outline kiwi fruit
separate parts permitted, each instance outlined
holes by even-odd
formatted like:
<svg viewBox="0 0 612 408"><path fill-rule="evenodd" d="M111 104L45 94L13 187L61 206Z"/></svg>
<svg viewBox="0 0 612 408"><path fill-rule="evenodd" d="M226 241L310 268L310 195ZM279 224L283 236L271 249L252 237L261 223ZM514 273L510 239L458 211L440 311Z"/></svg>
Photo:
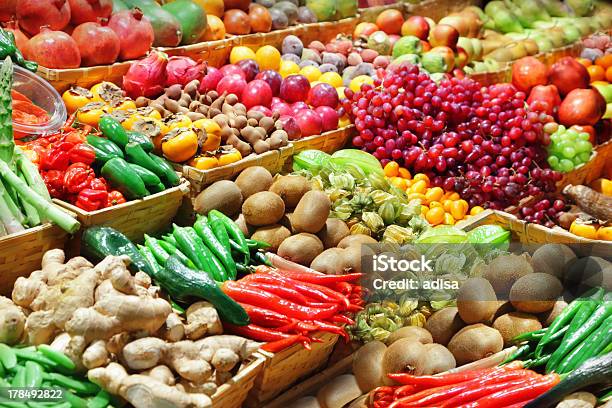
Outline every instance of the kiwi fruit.
<svg viewBox="0 0 612 408"><path fill-rule="evenodd" d="M510 312L499 317L493 322L493 327L499 331L504 341L504 346L510 346L513 344L512 339L521 334L541 329L542 326L538 319L534 316L529 314L518 312Z"/></svg>
<svg viewBox="0 0 612 408"><path fill-rule="evenodd" d="M338 243L337 247L342 248L347 248L351 246L360 246L366 244L376 244L379 242L370 236L363 234L355 234L353 235L349 235L344 238Z"/></svg>
<svg viewBox="0 0 612 408"><path fill-rule="evenodd" d="M240 211L243 202L243 198L240 190L236 184L232 181L226 180L221 180L212 184L198 194L194 200L194 209L197 213L206 215L210 210L215 209L229 216L232 216Z"/></svg>
<svg viewBox="0 0 612 408"><path fill-rule="evenodd" d="M453 369L456 367L456 361L452 353L444 346L440 344L425 344L424 347L427 356L424 360L419 372L414 373L417 375L433 375Z"/></svg>
<svg viewBox="0 0 612 408"><path fill-rule="evenodd" d="M283 216L285 212L285 206L283 201L277 194L267 191L262 191L254 194L245 200L242 206L242 212L247 223L254 226L262 226L276 224Z"/></svg>
<svg viewBox="0 0 612 408"><path fill-rule="evenodd" d="M555 243L550 243L541 246L532 254L531 262L534 272L546 273L555 276L560 279L563 279L563 275L568 265L576 259L576 256L572 249L566 245Z"/></svg>
<svg viewBox="0 0 612 408"><path fill-rule="evenodd" d="M312 190L305 193L297 205L291 219L292 226L299 232L318 233L325 225L330 212L331 204L330 200L326 193L316 190Z"/></svg>
<svg viewBox="0 0 612 408"><path fill-rule="evenodd" d="M429 331L433 339L433 342L438 343L446 346L453 336L456 333L466 325L459 315L457 307L446 307L434 313L426 322L424 328Z"/></svg>
<svg viewBox="0 0 612 408"><path fill-rule="evenodd" d="M247 168L241 172L235 181L236 184L241 191L243 198L246 199L255 193L268 190L272 184L273 180L271 173L266 168L259 166L256 166Z"/></svg>
<svg viewBox="0 0 612 408"><path fill-rule="evenodd" d="M570 292L573 297L578 297L594 287L603 287L607 292L612 291L612 263L600 257L594 256L589 256L577 259L567 267L564 277L564 285Z"/></svg>
<svg viewBox="0 0 612 408"><path fill-rule="evenodd" d="M559 300L554 303L554 305L552 309L539 315L539 319L544 327L549 327L552 323L561 313L568 305L568 303L562 300Z"/></svg>
<svg viewBox="0 0 612 408"><path fill-rule="evenodd" d="M297 175L286 175L288 176L277 175L269 189L269 191L276 193L284 200L286 208L294 208L305 193L311 190L311 184L309 180L303 176Z"/></svg>
<svg viewBox="0 0 612 408"><path fill-rule="evenodd" d="M344 249L336 248L330 248L325 250L314 259L310 265L310 268L323 273L331 275L337 275L346 273L345 268Z"/></svg>
<svg viewBox="0 0 612 408"><path fill-rule="evenodd" d="M279 246L277 253L280 256L291 261L307 266L311 264L314 259L324 250L323 245L316 235L308 233L299 233L284 240Z"/></svg>
<svg viewBox="0 0 612 408"><path fill-rule="evenodd" d="M447 347L451 352L459 365L465 364L485 358L502 350L504 343L502 336L499 331L483 324L480 323L472 325L466 326L454 335L449 342Z"/></svg>
<svg viewBox="0 0 612 408"><path fill-rule="evenodd" d="M398 340L388 347L383 356L383 369L385 374L396 373L406 373L413 374L420 371L427 356L423 344L413 339L408 338L404 338ZM388 386L394 384L394 381L385 376L385 382Z"/></svg>
<svg viewBox="0 0 612 408"><path fill-rule="evenodd" d="M396 341L403 338L411 339L419 342L423 344L433 343L433 338L429 331L423 328L416 326L407 326L399 329L391 333L387 339L385 344L391 345Z"/></svg>
<svg viewBox="0 0 612 408"><path fill-rule="evenodd" d="M271 245L271 247L267 249L271 251L276 252L281 243L286 239L291 236L291 232L285 227L277 224L266 226L258 228L251 236L252 239L265 242Z"/></svg>
<svg viewBox="0 0 612 408"><path fill-rule="evenodd" d="M497 308L497 300L495 292L492 285L486 278L474 277L466 280L460 288L457 294L457 306L459 315L465 323L470 324L484 322L488 320L493 314Z"/></svg>
<svg viewBox="0 0 612 408"><path fill-rule="evenodd" d="M518 279L511 288L509 298L513 306L519 311L531 313L540 313L545 312L553 308L555 302L563 292L563 288L561 282L555 276L544 273L532 273Z"/></svg>
<svg viewBox="0 0 612 408"><path fill-rule="evenodd" d="M250 226L247 223L242 213L241 213L236 217L234 218L234 222L239 228L245 236L246 237L250 237L254 229Z"/></svg>
<svg viewBox="0 0 612 408"><path fill-rule="evenodd" d="M351 247L344 249L342 254L344 261L345 268L347 273L353 272L358 273L362 273L361 263L362 265L361 252L361 248L358 246L351 246Z"/></svg>
<svg viewBox="0 0 612 408"><path fill-rule="evenodd" d="M353 354L352 371L356 377L358 385L364 393L384 384L385 374L382 364L383 356L387 349L384 343L377 341L373 341L367 343Z"/></svg>
<svg viewBox="0 0 612 408"><path fill-rule="evenodd" d="M483 276L490 282L495 292L499 298L506 298L512 286L519 278L528 274L533 273L533 269L530 263L530 259L528 254L517 255L512 254L498 256L485 266L485 271Z"/></svg>
<svg viewBox="0 0 612 408"><path fill-rule="evenodd" d="M330 248L334 248L338 246L339 242L350 234L349 229L345 222L339 219L335 218L328 218L325 223L324 227L317 234L323 243L326 249Z"/></svg>

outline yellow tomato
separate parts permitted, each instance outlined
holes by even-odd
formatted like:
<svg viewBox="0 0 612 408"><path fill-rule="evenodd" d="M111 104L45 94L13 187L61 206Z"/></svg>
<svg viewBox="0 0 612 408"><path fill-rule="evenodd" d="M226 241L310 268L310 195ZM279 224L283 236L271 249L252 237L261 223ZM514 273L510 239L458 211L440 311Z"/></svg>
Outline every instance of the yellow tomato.
<svg viewBox="0 0 612 408"><path fill-rule="evenodd" d="M406 190L407 186L406 184L406 180L403 179L399 177L391 177L390 179L390 183L394 186L402 190Z"/></svg>
<svg viewBox="0 0 612 408"><path fill-rule="evenodd" d="M278 71L283 78L285 78L290 75L299 73L300 69L299 65L292 61L286 60L281 60L280 66L278 70Z"/></svg>
<svg viewBox="0 0 612 408"><path fill-rule="evenodd" d="M444 193L443 189L439 187L434 187L428 189L425 194L426 198L430 201L439 201L441 200Z"/></svg>
<svg viewBox="0 0 612 408"><path fill-rule="evenodd" d="M299 74L303 75L305 77L311 82L311 86L314 86L313 82L318 80L321 75L321 74L320 70L316 67L312 66L305 66L300 70Z"/></svg>
<svg viewBox="0 0 612 408"><path fill-rule="evenodd" d="M443 220L443 224L448 225L454 225L456 220L455 219L451 214L445 212Z"/></svg>
<svg viewBox="0 0 612 408"><path fill-rule="evenodd" d="M443 208L439 207L433 207L435 208L430 208L426 215L425 216L426 220L432 225L437 225L443 223L444 219L444 215L446 214Z"/></svg>
<svg viewBox="0 0 612 408"><path fill-rule="evenodd" d="M426 215L430 208L428 206L422 205L421 206L421 215L424 216Z"/></svg>
<svg viewBox="0 0 612 408"><path fill-rule="evenodd" d="M450 213L453 217L454 219L459 220L463 219L464 218L467 211L467 208L464 207L463 203L460 202L463 200L452 201Z"/></svg>
<svg viewBox="0 0 612 408"><path fill-rule="evenodd" d="M443 207L445 210L445 211L450 213L451 209L451 208L453 201L449 199L443 199L442 201Z"/></svg>
<svg viewBox="0 0 612 408"><path fill-rule="evenodd" d="M570 232L581 237L592 239L597 239L597 229L596 225L592 224L585 224L574 221L570 227Z"/></svg>
<svg viewBox="0 0 612 408"><path fill-rule="evenodd" d="M427 186L429 186L430 181L427 175L426 175L422 173L416 173L413 178L415 181L419 181L421 180L425 181Z"/></svg>
<svg viewBox="0 0 612 408"><path fill-rule="evenodd" d="M421 204L425 203L426 201L424 194L420 193L408 192L407 190L408 195L407 196L408 200L412 200L416 199L420 200Z"/></svg>
<svg viewBox="0 0 612 408"><path fill-rule="evenodd" d="M469 214L473 216L474 215L476 215L484 211L484 208L480 206L474 206L476 207L472 207Z"/></svg>
<svg viewBox="0 0 612 408"><path fill-rule="evenodd" d="M233 48L232 49L230 55L230 63L235 64L242 60L249 59L256 60L256 54L251 48L244 46L238 46Z"/></svg>
<svg viewBox="0 0 612 408"><path fill-rule="evenodd" d="M373 84L374 81L373 78L367 75L361 75L352 79L349 85L349 88L354 92L358 92L363 84Z"/></svg>
<svg viewBox="0 0 612 408"><path fill-rule="evenodd" d="M277 70L280 68L281 60L281 55L278 49L270 45L265 45L257 50L255 58L258 64L261 71L270 69L271 70Z"/></svg>
<svg viewBox="0 0 612 408"><path fill-rule="evenodd" d="M67 109L69 114L73 113L78 109L93 101L93 94L87 89L80 87L73 87L63 93L62 98Z"/></svg>
<svg viewBox="0 0 612 408"><path fill-rule="evenodd" d="M600 227L597 231L597 239L601 240L612 241L612 226L608 226L606 227Z"/></svg>
<svg viewBox="0 0 612 408"><path fill-rule="evenodd" d="M417 180L410 188L410 193L415 193L424 194L427 188L427 183L423 180ZM426 196L425 199L427 200Z"/></svg>
<svg viewBox="0 0 612 408"><path fill-rule="evenodd" d="M396 161L391 161L386 164L384 168L384 172L385 176L390 177L397 177L399 173L399 165Z"/></svg>
<svg viewBox="0 0 612 408"><path fill-rule="evenodd" d="M337 88L340 98L344 98L344 90L342 78L338 73L334 72L325 72L319 77L319 81L322 82L327 83L336 88ZM341 90L342 88L342 96L340 96Z"/></svg>
<svg viewBox="0 0 612 408"><path fill-rule="evenodd" d="M95 127L97 127L98 123L100 119L103 115L111 112L112 110L109 106L102 102L91 102L84 106L79 109L77 113L77 118L79 122Z"/></svg>
<svg viewBox="0 0 612 408"><path fill-rule="evenodd" d="M455 201L460 199L460 195L456 192L452 192L449 196L448 198L451 200Z"/></svg>
<svg viewBox="0 0 612 408"><path fill-rule="evenodd" d="M398 171L399 171L399 176L405 179L409 179L408 180L412 179L411 173L405 168L401 167Z"/></svg>
<svg viewBox="0 0 612 408"><path fill-rule="evenodd" d="M198 149L198 138L195 132L189 128L185 130L178 130L169 134L170 137L166 140L162 141L162 151L165 157L174 162L183 162L188 160L196 154Z"/></svg>

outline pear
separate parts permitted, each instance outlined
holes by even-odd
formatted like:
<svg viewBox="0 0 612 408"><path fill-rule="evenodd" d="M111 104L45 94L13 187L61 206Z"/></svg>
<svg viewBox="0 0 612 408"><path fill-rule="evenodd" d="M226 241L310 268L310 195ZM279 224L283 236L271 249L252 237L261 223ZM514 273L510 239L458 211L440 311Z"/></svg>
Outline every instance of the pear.
<svg viewBox="0 0 612 408"><path fill-rule="evenodd" d="M565 33L562 28L558 27L554 27L546 31L552 43L554 48L558 48L563 46L564 44L565 46Z"/></svg>
<svg viewBox="0 0 612 408"><path fill-rule="evenodd" d="M567 23L562 26L561 27L564 33L564 40L565 44L571 44L577 41L581 38L581 33L578 29L574 24Z"/></svg>
<svg viewBox="0 0 612 408"><path fill-rule="evenodd" d="M530 38L523 40L523 44L526 50L528 55L532 56L538 54L539 50L539 47L535 40L534 40Z"/></svg>
<svg viewBox="0 0 612 408"><path fill-rule="evenodd" d="M513 60L517 60L521 58L528 56L528 52L524 42L520 41L522 42L517 42L510 46L509 48L511 52Z"/></svg>
<svg viewBox="0 0 612 408"><path fill-rule="evenodd" d="M575 19L574 24L578 29L580 31L581 37L585 37L589 35L591 32L591 26L589 22L590 18L581 18L576 20Z"/></svg>
<svg viewBox="0 0 612 408"><path fill-rule="evenodd" d="M491 59L495 60L499 62L509 62L515 59L512 50L508 47L500 47L502 48L497 48L493 51L485 56L485 58Z"/></svg>
<svg viewBox="0 0 612 408"><path fill-rule="evenodd" d="M567 9L561 1L557 0L540 0L540 2L543 6L543 7L550 16L557 17L563 17L568 15Z"/></svg>
<svg viewBox="0 0 612 408"><path fill-rule="evenodd" d="M518 19L516 15L506 8L505 10L499 10L493 18L497 30L504 33L515 32L522 32L523 28Z"/></svg>
<svg viewBox="0 0 612 408"><path fill-rule="evenodd" d="M473 49L474 51L474 58L472 59L479 60L482 58L483 54L483 49L482 40L481 40L477 38L472 38L471 40Z"/></svg>
<svg viewBox="0 0 612 408"><path fill-rule="evenodd" d="M550 39L543 35L535 35L531 38L536 42L539 52L547 52L551 51L554 47L552 42Z"/></svg>
<svg viewBox="0 0 612 408"><path fill-rule="evenodd" d="M497 1L492 1L487 4L484 10L484 11L488 17L493 18L499 12L505 10L507 10L507 7L503 1L495 0Z"/></svg>
<svg viewBox="0 0 612 408"><path fill-rule="evenodd" d="M594 8L594 0L566 0L567 5L571 8L576 16L585 16L590 15Z"/></svg>

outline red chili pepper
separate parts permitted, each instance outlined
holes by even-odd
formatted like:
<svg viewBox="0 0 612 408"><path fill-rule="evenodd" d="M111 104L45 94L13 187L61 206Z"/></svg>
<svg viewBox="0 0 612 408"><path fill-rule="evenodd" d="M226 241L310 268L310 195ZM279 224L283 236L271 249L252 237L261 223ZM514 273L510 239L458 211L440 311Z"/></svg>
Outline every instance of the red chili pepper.
<svg viewBox="0 0 612 408"><path fill-rule="evenodd" d="M338 283L334 285L334 289L339 292L346 296L350 295L353 291L353 285L347 282L338 282Z"/></svg>
<svg viewBox="0 0 612 408"><path fill-rule="evenodd" d="M453 373L444 375L428 376L418 376L402 373L388 374L387 376L391 379L401 384L409 384L427 387L434 387L455 384L479 378L492 372L501 372L510 365L481 370L473 370L457 373Z"/></svg>
<svg viewBox="0 0 612 408"><path fill-rule="evenodd" d="M451 398L444 400L440 406L440 408L447 408L456 407L469 402L475 401L484 396L514 386L519 385L529 379L527 378L533 378L525 376L517 378L512 379L512 378L499 381L492 381L486 382L477 386L471 385L469 389L465 390ZM476 381L474 384L478 384Z"/></svg>
<svg viewBox="0 0 612 408"><path fill-rule="evenodd" d="M223 284L223 291L234 300L263 307L267 307L273 310L285 313L290 317L302 320L323 319L323 320L332 316L337 312L338 308L336 304L329 308L314 308L297 304L265 291L252 289L246 285L231 281L225 281Z"/></svg>
<svg viewBox="0 0 612 408"><path fill-rule="evenodd" d="M347 316L338 314L333 316L329 319L331 322L338 323L343 323L349 325L354 325L355 321Z"/></svg>
<svg viewBox="0 0 612 408"><path fill-rule="evenodd" d="M292 319L284 314L260 307L247 304L243 303L239 303L247 313L251 322L257 325L265 327L280 327L291 323Z"/></svg>
<svg viewBox="0 0 612 408"><path fill-rule="evenodd" d="M342 282L352 282L358 280L365 275L362 273L355 273L340 275L330 275L309 273L284 270L278 270L281 274L303 282L307 282L327 286L332 286L337 283Z"/></svg>
<svg viewBox="0 0 612 408"><path fill-rule="evenodd" d="M72 127L76 120L77 114L77 110L70 115L64 124L61 129L62 132L66 132L71 130L74 128Z"/></svg>
<svg viewBox="0 0 612 408"><path fill-rule="evenodd" d="M296 335L291 335L272 329L265 328L252 324L244 326L238 326L224 322L224 327L226 327L228 331L257 341L274 342L281 340L294 339ZM310 344L311 340L307 337L301 336L300 341L304 344Z"/></svg>
<svg viewBox="0 0 612 408"><path fill-rule="evenodd" d="M413 385L402 385L404 386L397 387L394 392L394 398L399 398L407 396L412 394L416 392L417 391L417 387Z"/></svg>
<svg viewBox="0 0 612 408"><path fill-rule="evenodd" d="M64 177L64 189L69 193L77 194L84 189L89 187L92 181L95 177L95 174L93 170L89 165L82 163L74 163L69 166L66 171Z"/></svg>
<svg viewBox="0 0 612 408"><path fill-rule="evenodd" d="M71 143L64 142L60 142L60 143L44 152L41 158L40 163L40 168L44 170L66 170L70 163L70 156L68 152L71 150L74 145Z"/></svg>
<svg viewBox="0 0 612 408"><path fill-rule="evenodd" d="M254 281L255 282L251 282L245 283L249 286L255 289L261 289L277 295L283 297L283 298L299 304L309 306L309 302L306 297L296 290L284 285L272 284Z"/></svg>
<svg viewBox="0 0 612 408"><path fill-rule="evenodd" d="M283 339L271 342L264 344L261 348L266 351L270 352L275 353L279 352L293 345L301 342L308 341L306 337L301 335L293 335Z"/></svg>
<svg viewBox="0 0 612 408"><path fill-rule="evenodd" d="M108 198L107 200L106 207L108 207L124 203L127 201L121 192L116 190L113 190L108 193Z"/></svg>
<svg viewBox="0 0 612 408"><path fill-rule="evenodd" d="M49 170L47 171L42 171L41 175L43 179L51 197L60 199L64 198L64 171L58 170Z"/></svg>
<svg viewBox="0 0 612 408"><path fill-rule="evenodd" d="M301 292L307 296L320 301L338 303L343 311L350 305L350 301L345 296L338 292L325 286L320 285L313 283L305 282L284 276L276 272L272 272L268 274L283 280L281 282L291 286L295 289Z"/></svg>
<svg viewBox="0 0 612 408"><path fill-rule="evenodd" d="M559 374L549 374L545 376L533 379L518 386L512 387L486 396L480 399L475 402L475 407L482 408L497 408L536 398L556 385L560 380Z"/></svg>
<svg viewBox="0 0 612 408"><path fill-rule="evenodd" d="M318 320L314 320L310 322L307 322L317 326L318 330L324 331L337 334L344 338L345 342L349 343L350 338L346 331L342 328L332 324L322 321Z"/></svg>
<svg viewBox="0 0 612 408"><path fill-rule="evenodd" d="M87 188L80 191L77 197L75 205L80 208L84 209L86 211L94 211L105 207L107 202L108 192L101 190L94 190Z"/></svg>
<svg viewBox="0 0 612 408"><path fill-rule="evenodd" d="M71 163L82 163L90 165L94 162L96 157L95 152L92 147L84 143L80 143L75 145L69 152L70 158Z"/></svg>

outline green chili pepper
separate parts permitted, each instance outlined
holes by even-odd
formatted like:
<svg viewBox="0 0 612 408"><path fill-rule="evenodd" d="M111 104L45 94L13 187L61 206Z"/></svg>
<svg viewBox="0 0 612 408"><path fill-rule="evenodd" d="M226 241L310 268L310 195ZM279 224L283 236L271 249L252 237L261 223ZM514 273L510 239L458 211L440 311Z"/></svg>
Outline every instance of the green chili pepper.
<svg viewBox="0 0 612 408"><path fill-rule="evenodd" d="M25 387L26 378L25 373L26 375L25 367L20 365L16 367L16 372L11 382L11 386L15 388L21 388Z"/></svg>
<svg viewBox="0 0 612 408"><path fill-rule="evenodd" d="M186 231L190 234L192 238L198 245L199 249L204 256L205 260L210 263L209 270L204 270L211 274L214 280L221 281L227 280L227 273L223 265L217 257L213 253L204 243L195 230L191 227L186 227Z"/></svg>
<svg viewBox="0 0 612 408"><path fill-rule="evenodd" d="M266 249L272 247L269 243L261 241L250 239L246 239L247 244L250 249Z"/></svg>
<svg viewBox="0 0 612 408"><path fill-rule="evenodd" d="M162 183L161 182L155 185L148 186L149 191L153 194L161 192L166 190L166 186Z"/></svg>
<svg viewBox="0 0 612 408"><path fill-rule="evenodd" d="M153 151L154 145L150 138L146 135L142 133L133 131L126 131L129 143L135 143L141 146L143 150L147 153Z"/></svg>
<svg viewBox="0 0 612 408"><path fill-rule="evenodd" d="M139 251L143 257L148 263L151 267L154 275L163 267L161 267L154 256L152 251L147 247L143 245L138 244L137 247Z"/></svg>
<svg viewBox="0 0 612 408"><path fill-rule="evenodd" d="M54 362L68 370L73 370L77 367L72 360L63 353L56 350L45 344L42 344L37 347L37 349L39 352L50 360L54 361Z"/></svg>
<svg viewBox="0 0 612 408"><path fill-rule="evenodd" d="M14 35L10 32L0 28L0 59L4 60L8 56L12 56L17 50L15 43Z"/></svg>
<svg viewBox="0 0 612 408"><path fill-rule="evenodd" d="M100 130L110 141L114 142L117 146L121 147L125 147L128 142L128 136L126 131L120 123L109 115L103 115L100 119L98 125Z"/></svg>
<svg viewBox="0 0 612 408"><path fill-rule="evenodd" d="M107 408L110 402L110 394L104 390L101 390L95 397L91 398L87 401L87 408Z"/></svg>
<svg viewBox="0 0 612 408"><path fill-rule="evenodd" d="M152 186L156 188L160 183L162 186L162 191L165 189L160 179L156 174L149 170L139 165L133 163L129 163L129 165L134 171L142 180L147 188L149 188Z"/></svg>
<svg viewBox="0 0 612 408"><path fill-rule="evenodd" d="M134 164L141 166L157 175L160 178L164 178L166 174L166 170L157 162L150 157L140 145L136 143L130 142L125 146L126 160Z"/></svg>
<svg viewBox="0 0 612 408"><path fill-rule="evenodd" d="M524 333L517 336L511 340L514 343L519 343L525 341L531 342L532 341L540 339L544 336L547 331L547 329L541 329L535 331Z"/></svg>
<svg viewBox="0 0 612 408"><path fill-rule="evenodd" d="M0 403L0 407L3 408L28 408L28 406L27 404L23 402L9 401L3 401L1 402Z"/></svg>
<svg viewBox="0 0 612 408"><path fill-rule="evenodd" d="M559 373L563 373L571 371L579 367L583 362L592 357L596 357L599 353L612 343L612 316L609 316L587 339L582 342L580 346L576 348L567 356L565 358L560 366ZM560 370L563 365L564 367L564 371Z"/></svg>
<svg viewBox="0 0 612 408"><path fill-rule="evenodd" d="M504 365L518 359L521 359L527 355L531 349L531 347L528 343L523 345L522 345L503 361L500 365Z"/></svg>
<svg viewBox="0 0 612 408"><path fill-rule="evenodd" d="M129 199L136 199L144 197L150 194L141 178L130 166L127 161L121 158L113 158L105 163L101 170L102 175L113 185L125 195Z"/></svg>
<svg viewBox="0 0 612 408"><path fill-rule="evenodd" d="M266 257L265 253L264 253L260 251L255 251L253 255L253 260L260 263L261 264L269 266L273 266L269 259Z"/></svg>
<svg viewBox="0 0 612 408"><path fill-rule="evenodd" d="M227 232L229 237L236 242L239 246L239 252L245 256L245 264L248 264L250 261L250 253L246 239L244 235L238 226L228 217L224 214L217 210L211 210L208 214L208 218L212 220L216 219L220 220L220 221L225 228Z"/></svg>
<svg viewBox="0 0 612 408"><path fill-rule="evenodd" d="M69 402L71 407L74 408L88 408L88 401L76 395L70 391L66 390L64 392L64 398L65 398L67 402Z"/></svg>
<svg viewBox="0 0 612 408"><path fill-rule="evenodd" d="M237 274L236 266L229 249L223 246L217 239L214 233L208 224L205 217L199 216L193 227L197 234L208 248L221 262L224 268L223 272L227 271L226 277L229 279L235 279ZM220 275L223 277L224 273Z"/></svg>
<svg viewBox="0 0 612 408"><path fill-rule="evenodd" d="M17 364L17 357L14 350L5 344L0 343L0 362L2 363L3 367L9 370L13 369Z"/></svg>
<svg viewBox="0 0 612 408"><path fill-rule="evenodd" d="M163 170L163 175L158 174L163 180L165 185L169 187L176 186L180 184L180 179L176 172L169 162L163 158L156 155L152 153L148 153L149 157L158 165L161 170Z"/></svg>
<svg viewBox="0 0 612 408"><path fill-rule="evenodd" d="M529 364L524 367L525 368L530 368L539 367L545 365L548 361L552 355L548 354L550 355L541 356L543 357L533 359Z"/></svg>
<svg viewBox="0 0 612 408"><path fill-rule="evenodd" d="M177 248L169 242L164 240L158 240L159 245L165 250L168 254L177 256L185 266L190 267L188 268L196 269L195 264L183 253Z"/></svg>
<svg viewBox="0 0 612 408"><path fill-rule="evenodd" d="M145 245L151 252L155 259L159 265L164 266L166 262L170 255L160 244L160 242L155 238L146 234L144 235L145 241Z"/></svg>
<svg viewBox="0 0 612 408"><path fill-rule="evenodd" d="M230 245L230 241L229 236L223 224L220 219L216 218L208 219L208 224L213 232L218 241L229 251L231 250Z"/></svg>
<svg viewBox="0 0 612 408"><path fill-rule="evenodd" d="M196 266L198 270L210 272L211 267L211 263L204 252L202 248L204 244L201 239L190 234L188 228L180 227L173 223L173 235L177 242L178 246L177 248L183 252Z"/></svg>
<svg viewBox="0 0 612 408"><path fill-rule="evenodd" d="M120 158L124 157L123 151L116 144L110 140L96 136L90 135L86 137L87 144L93 147L98 150L102 151L106 155Z"/></svg>

